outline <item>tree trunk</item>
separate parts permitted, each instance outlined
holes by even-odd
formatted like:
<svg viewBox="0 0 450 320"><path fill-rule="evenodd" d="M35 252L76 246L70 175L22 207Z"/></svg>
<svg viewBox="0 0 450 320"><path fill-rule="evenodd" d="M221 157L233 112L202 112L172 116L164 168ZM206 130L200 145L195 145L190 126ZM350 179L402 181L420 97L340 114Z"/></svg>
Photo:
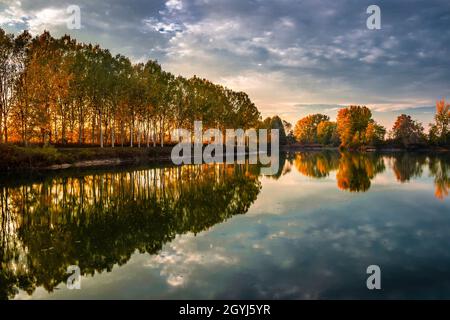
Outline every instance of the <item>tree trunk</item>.
<svg viewBox="0 0 450 320"><path fill-rule="evenodd" d="M64 116L62 117L61 134L62 144L66 144L66 121Z"/></svg>
<svg viewBox="0 0 450 320"><path fill-rule="evenodd" d="M83 123L80 117L79 124L79 128L78 132L79 136L79 144L81 145L83 142Z"/></svg>
<svg viewBox="0 0 450 320"><path fill-rule="evenodd" d="M26 137L26 126L25 117L22 112L21 115L21 120L22 126L21 124L22 130L22 141L24 146L27 147L28 145Z"/></svg>
<svg viewBox="0 0 450 320"><path fill-rule="evenodd" d="M150 140L150 121L147 122L146 138L146 142L147 148L149 148Z"/></svg>
<svg viewBox="0 0 450 320"><path fill-rule="evenodd" d="M134 121L133 121L130 128L130 147L133 147L133 143L134 129Z"/></svg>
<svg viewBox="0 0 450 320"><path fill-rule="evenodd" d="M115 146L115 135L114 120L111 120L111 145L113 149Z"/></svg>
<svg viewBox="0 0 450 320"><path fill-rule="evenodd" d="M102 120L103 120L102 117L102 113L100 110L99 115L99 121L100 137L100 148L103 148L103 128L102 123L103 125Z"/></svg>
<svg viewBox="0 0 450 320"><path fill-rule="evenodd" d="M165 146L164 145L164 133L163 120L161 117L160 122L160 139L161 147Z"/></svg>
<svg viewBox="0 0 450 320"><path fill-rule="evenodd" d="M91 144L94 144L95 142L95 132L96 118L95 120L96 116L97 115L93 115L92 118L92 125L91 140Z"/></svg>
<svg viewBox="0 0 450 320"><path fill-rule="evenodd" d="M141 146L141 134L140 129L140 125L138 122L137 131L138 147L139 149Z"/></svg>
<svg viewBox="0 0 450 320"><path fill-rule="evenodd" d="M153 143L153 147L156 147L156 121L153 121L153 139L152 137Z"/></svg>
<svg viewBox="0 0 450 320"><path fill-rule="evenodd" d="M121 125L120 134L121 146L123 149L124 145L124 125L122 120L120 124Z"/></svg>
<svg viewBox="0 0 450 320"><path fill-rule="evenodd" d="M55 113L54 128L54 143L57 143L58 141L58 132L57 121L57 117ZM50 127L51 129L51 124Z"/></svg>
<svg viewBox="0 0 450 320"><path fill-rule="evenodd" d="M83 135L84 127L83 111L81 99L80 98L78 102L79 104L79 110L78 108L79 114L79 128L78 132L79 136L79 143L80 145L84 143Z"/></svg>
<svg viewBox="0 0 450 320"><path fill-rule="evenodd" d="M7 143L8 143L8 134L7 121L7 117L4 113L3 117L4 135L4 142Z"/></svg>
<svg viewBox="0 0 450 320"><path fill-rule="evenodd" d="M0 103L0 143L4 142L3 141L3 124L2 126L3 122L2 113L3 113L2 111L2 107Z"/></svg>

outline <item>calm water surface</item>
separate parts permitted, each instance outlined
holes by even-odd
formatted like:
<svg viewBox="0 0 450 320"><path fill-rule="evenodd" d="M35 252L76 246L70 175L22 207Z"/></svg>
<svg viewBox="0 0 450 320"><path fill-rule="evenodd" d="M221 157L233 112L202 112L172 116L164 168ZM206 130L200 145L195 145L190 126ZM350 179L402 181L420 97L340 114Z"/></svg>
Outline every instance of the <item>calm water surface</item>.
<svg viewBox="0 0 450 320"><path fill-rule="evenodd" d="M278 176L261 176L259 167L246 165L214 165L79 171L32 177L0 177L0 299L76 299L80 298L195 299L285 298L290 299L361 298L450 298L450 156L421 154L340 154L336 152L317 152L285 155ZM376 292L366 289L366 267L373 264L381 266L382 290ZM68 290L65 283L68 265L78 265L83 275L80 290Z"/></svg>

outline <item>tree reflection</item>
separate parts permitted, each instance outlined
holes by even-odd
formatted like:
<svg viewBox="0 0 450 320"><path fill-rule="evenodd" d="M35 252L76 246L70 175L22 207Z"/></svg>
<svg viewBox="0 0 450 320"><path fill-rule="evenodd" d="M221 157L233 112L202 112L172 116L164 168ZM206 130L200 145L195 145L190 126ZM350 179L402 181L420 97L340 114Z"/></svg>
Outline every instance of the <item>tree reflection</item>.
<svg viewBox="0 0 450 320"><path fill-rule="evenodd" d="M394 162L393 163L393 170L398 181L402 183L409 182L411 178L421 177L423 172L423 168L426 163L426 156L423 154L412 154L405 152L393 155Z"/></svg>
<svg viewBox="0 0 450 320"><path fill-rule="evenodd" d="M434 178L435 190L435 194L436 198L442 200L449 195L450 183L450 158L448 154L445 154L445 156L437 157L438 156L430 157L429 162L429 167L430 173Z"/></svg>
<svg viewBox="0 0 450 320"><path fill-rule="evenodd" d="M0 298L13 298L19 288L31 294L39 285L50 291L67 278L66 269L68 265L79 265L84 275L111 270L113 266L126 264L135 251L157 254L165 243L172 241L177 235L191 232L197 234L235 215L245 213L256 199L261 187L259 180L260 171L257 166L239 165L204 165L149 169L119 170L107 172L64 173L25 180L0 181ZM291 153L280 159L280 170L273 178L288 174L293 166L303 175L315 178L325 178L335 171L338 188L352 192L363 192L369 190L372 178L385 170L385 163L391 167L397 181L404 183L428 173L434 178L435 196L442 200L450 194L450 158L448 154L427 156L423 154L394 154L381 156L375 153L359 153L326 151Z"/></svg>
<svg viewBox="0 0 450 320"><path fill-rule="evenodd" d="M378 174L384 171L385 169L383 158L376 154L370 153L355 153L343 152L339 160L339 168L336 176L339 189L346 190L353 192L365 192L370 188L372 179Z"/></svg>
<svg viewBox="0 0 450 320"><path fill-rule="evenodd" d="M416 154L403 153L394 155L393 169L398 181L403 183L408 182L413 178L420 178L423 174L424 169L428 163L429 175L434 178L435 192L435 198L442 200L449 195L450 183L450 158L448 153L439 154L435 154L427 157L427 154Z"/></svg>
<svg viewBox="0 0 450 320"><path fill-rule="evenodd" d="M339 189L354 192L363 192L368 191L371 185L371 181L376 175L385 171L385 160L392 160L388 162L394 173L397 181L404 183L410 182L412 178L420 178L424 173L424 168L428 167L430 174L434 179L436 198L443 199L449 195L450 185L450 157L448 153L427 156L426 154L404 153L381 155L377 153L359 153L345 152L341 153L330 151L323 152L299 152L293 157L287 157L288 163L293 163L298 172L306 176L320 179L329 176L331 171L337 171L336 175L337 183Z"/></svg>
<svg viewBox="0 0 450 320"><path fill-rule="evenodd" d="M323 178L329 176L331 171L337 171L336 175L338 187L343 190L347 190L353 192L367 191L371 185L370 180L374 178L377 174L383 172L385 168L384 162L382 157L376 154L368 153L352 153L348 152L340 153L332 151L327 151L323 152L302 152L297 154L294 160L295 166L300 173L306 176L316 178Z"/></svg>
<svg viewBox="0 0 450 320"><path fill-rule="evenodd" d="M323 178L328 176L330 172L337 169L339 164L339 153L330 151L326 151L322 152L305 152L297 153L294 159L294 164L297 170L302 174L309 177L319 178Z"/></svg>
<svg viewBox="0 0 450 320"><path fill-rule="evenodd" d="M277 180L282 176L286 175L287 174L291 171L291 166L289 161L287 161L289 156L289 155L283 152L279 154L279 165L278 170L275 174L271 175L268 175L267 177L272 179Z"/></svg>
<svg viewBox="0 0 450 320"><path fill-rule="evenodd" d="M235 215L246 213L260 192L259 172L256 167L245 165L201 165L83 175L55 177L18 186L0 186L1 219L0 242L0 299L13 298L19 288L31 294L39 285L50 291L67 278L66 269L68 265L78 265L84 275L111 270L115 264L124 265L136 250L153 254L161 250L164 244L174 239L176 235L192 232L198 233Z"/></svg>

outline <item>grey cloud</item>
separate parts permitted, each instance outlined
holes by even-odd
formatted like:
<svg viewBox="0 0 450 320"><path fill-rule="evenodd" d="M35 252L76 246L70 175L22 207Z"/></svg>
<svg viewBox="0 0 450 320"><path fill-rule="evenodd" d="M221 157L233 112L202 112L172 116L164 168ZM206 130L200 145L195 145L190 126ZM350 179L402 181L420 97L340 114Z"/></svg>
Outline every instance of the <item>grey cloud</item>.
<svg viewBox="0 0 450 320"><path fill-rule="evenodd" d="M438 98L449 96L450 72L450 28L450 3L444 0L420 1L378 1L382 16L382 30L376 31L366 29L366 9L373 1L348 0L344 1L289 0L273 1L247 0L164 0L150 1L139 0L123 1L115 0L106 2L90 1L22 0L20 7L23 13L31 16L43 8L62 8L75 2L81 6L83 29L69 33L83 41L97 42L116 53L120 52L138 60L150 58L157 59L171 71L188 76L198 74L219 82L226 78L256 75L269 84L259 90L250 88L249 93L266 112L283 113L289 110L272 108L276 101L293 106L300 103L319 104L383 104L394 109L400 104L414 107L432 104ZM9 31L17 31L26 27L28 19L17 20L5 26ZM0 5L0 22L8 8L18 4L13 0ZM50 31L58 35L70 32L60 25L55 25ZM268 90L274 90L271 99L259 93ZM276 82L270 83L273 74L277 75Z"/></svg>

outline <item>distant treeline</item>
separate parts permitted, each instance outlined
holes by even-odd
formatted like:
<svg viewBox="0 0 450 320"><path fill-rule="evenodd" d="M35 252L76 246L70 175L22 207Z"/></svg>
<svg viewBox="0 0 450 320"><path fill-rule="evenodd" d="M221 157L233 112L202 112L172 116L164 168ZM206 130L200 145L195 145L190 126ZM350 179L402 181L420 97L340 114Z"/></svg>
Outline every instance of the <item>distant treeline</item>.
<svg viewBox="0 0 450 320"><path fill-rule="evenodd" d="M422 124L406 114L399 115L392 128L389 132L372 118L372 114L369 108L362 106L351 106L347 108L341 109L338 113L336 122L331 121L327 115L319 114L308 115L297 122L293 131L288 134L295 141L304 144L318 144L336 146L348 149L362 149L372 146L374 147L385 146L411 148L417 148L429 146L449 146L450 142L449 120L450 118L450 105L443 100L437 102L436 107L435 122L430 125L430 129L428 133L425 132Z"/></svg>
<svg viewBox="0 0 450 320"><path fill-rule="evenodd" d="M280 143L318 144L353 149L384 145L408 147L427 146L448 146L450 142L449 124L450 106L443 101L437 103L435 120L427 134L421 124L405 114L399 116L393 127L389 132L373 119L370 109L364 106L351 106L339 111L336 122L331 121L327 115L313 114L299 120L294 127L277 116L263 120L257 108L246 93L234 91L195 76L188 79L164 71L156 61L133 64L128 58L121 55L113 56L109 51L96 45L81 43L67 35L55 40L47 31L34 38L26 31L18 35L7 34L0 27L0 143L40 144L45 145L66 145L70 144L107 146L156 146L171 141L171 132L176 128L192 129L194 121L202 120L204 129L251 128L280 129Z"/></svg>
<svg viewBox="0 0 450 320"><path fill-rule="evenodd" d="M161 145L170 140L170 133L173 128L192 128L194 120L202 120L204 128L246 128L257 127L260 122L260 113L246 93L234 91L195 76L188 79L163 71L156 61L134 64L126 57L119 55L114 56L107 50L96 45L80 43L66 35L56 40L47 32L33 38L27 31L15 36L0 29L0 143L12 142L27 145L31 143L52 144L96 144L102 147L106 145Z"/></svg>

